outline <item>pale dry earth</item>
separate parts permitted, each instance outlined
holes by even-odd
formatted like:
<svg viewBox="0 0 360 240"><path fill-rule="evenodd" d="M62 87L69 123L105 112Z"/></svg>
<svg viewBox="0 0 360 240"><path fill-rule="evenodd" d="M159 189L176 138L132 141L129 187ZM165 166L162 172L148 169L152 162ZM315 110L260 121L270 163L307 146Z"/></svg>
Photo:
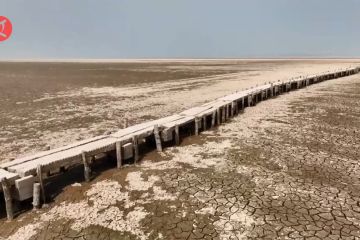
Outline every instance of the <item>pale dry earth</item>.
<svg viewBox="0 0 360 240"><path fill-rule="evenodd" d="M197 60L167 61L156 61L72 63L51 62L41 63L37 62L29 63L0 62L0 162L4 162L18 157L43 150L49 147L53 148L62 146L75 141L118 130L124 126L124 118L128 119L130 125L167 116L198 105L233 92L270 81L287 80L292 77L317 73L360 64L359 60Z"/></svg>
<svg viewBox="0 0 360 240"><path fill-rule="evenodd" d="M12 223L0 222L0 236L11 240L58 239L249 239L360 239L360 140L360 75L355 75L318 84L259 103L220 127L203 133L198 137L186 138L179 147L167 148L163 154L149 153L138 166L129 166L122 170L110 169L103 172L90 184L78 183L65 187L48 208L35 212L22 214Z"/></svg>

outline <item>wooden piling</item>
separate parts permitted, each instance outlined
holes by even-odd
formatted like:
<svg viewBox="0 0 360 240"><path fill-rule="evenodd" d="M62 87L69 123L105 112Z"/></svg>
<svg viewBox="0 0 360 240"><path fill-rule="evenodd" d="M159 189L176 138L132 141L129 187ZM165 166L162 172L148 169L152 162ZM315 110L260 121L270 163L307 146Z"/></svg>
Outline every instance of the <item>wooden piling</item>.
<svg viewBox="0 0 360 240"><path fill-rule="evenodd" d="M203 130L205 131L207 128L207 120L205 115L203 118Z"/></svg>
<svg viewBox="0 0 360 240"><path fill-rule="evenodd" d="M43 176L42 165L40 164L38 165L37 166L37 175L38 179L41 189L41 194L44 205L46 202L46 194L44 185Z"/></svg>
<svg viewBox="0 0 360 240"><path fill-rule="evenodd" d="M226 113L225 120L229 119L229 104L226 104Z"/></svg>
<svg viewBox="0 0 360 240"><path fill-rule="evenodd" d="M162 148L161 138L160 135L158 125L155 125L154 128L154 134L157 150L158 152L162 152L163 151Z"/></svg>
<svg viewBox="0 0 360 240"><path fill-rule="evenodd" d="M1 181L1 183L3 191L5 202L6 211L7 215L7 219L10 221L13 220L14 216L13 209L12 201L12 197L10 187L10 185L7 179L5 178L4 177Z"/></svg>
<svg viewBox="0 0 360 240"><path fill-rule="evenodd" d="M215 125L216 115L216 111L213 111L211 121L211 127L213 128Z"/></svg>
<svg viewBox="0 0 360 240"><path fill-rule="evenodd" d="M225 122L226 118L226 107L224 106L222 107L221 122Z"/></svg>
<svg viewBox="0 0 360 240"><path fill-rule="evenodd" d="M138 162L139 158L139 149L138 142L138 138L136 135L132 137L133 146L134 150L134 160L135 164Z"/></svg>
<svg viewBox="0 0 360 240"><path fill-rule="evenodd" d="M180 138L179 129L179 125L175 125L175 144L178 145L180 144Z"/></svg>
<svg viewBox="0 0 360 240"><path fill-rule="evenodd" d="M234 100L231 104L231 117L234 117L236 112L236 108Z"/></svg>
<svg viewBox="0 0 360 240"><path fill-rule="evenodd" d="M84 177L86 182L90 182L91 178L91 169L88 162L87 153L84 151L82 151L82 159L84 167Z"/></svg>
<svg viewBox="0 0 360 240"><path fill-rule="evenodd" d="M197 117L195 117L195 134L196 136L199 135L199 118Z"/></svg>
<svg viewBox="0 0 360 240"><path fill-rule="evenodd" d="M247 104L248 102L247 106L248 105L247 107L250 107L251 105L252 99L251 95L248 95L247 99L248 98Z"/></svg>
<svg viewBox="0 0 360 240"><path fill-rule="evenodd" d="M123 128L127 128L129 124L128 119L129 118L124 118L123 121Z"/></svg>
<svg viewBox="0 0 360 240"><path fill-rule="evenodd" d="M221 108L217 108L216 111L217 125L220 125L221 123L221 117L220 119L221 115L220 117L221 112Z"/></svg>
<svg viewBox="0 0 360 240"><path fill-rule="evenodd" d="M39 209L40 207L40 203L41 187L40 183L34 183L33 186L33 200L32 205L33 203L33 209Z"/></svg>
<svg viewBox="0 0 360 240"><path fill-rule="evenodd" d="M122 141L118 141L117 143L116 141L116 152L117 164L117 168L121 168L122 166Z"/></svg>

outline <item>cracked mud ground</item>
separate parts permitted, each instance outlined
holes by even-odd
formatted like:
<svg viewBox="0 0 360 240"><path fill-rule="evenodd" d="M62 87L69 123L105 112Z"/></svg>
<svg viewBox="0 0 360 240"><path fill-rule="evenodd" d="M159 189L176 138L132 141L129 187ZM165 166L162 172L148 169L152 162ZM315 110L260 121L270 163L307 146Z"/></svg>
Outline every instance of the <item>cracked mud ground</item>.
<svg viewBox="0 0 360 240"><path fill-rule="evenodd" d="M216 129L204 132L200 136L185 139L180 147L167 148L163 154L152 153L144 157L142 164L128 167L120 171L113 169L104 172L90 184L68 186L47 209L21 215L12 223L0 222L0 236L10 239L192 239L360 239L360 93L360 76L354 76L314 85L258 104Z"/></svg>

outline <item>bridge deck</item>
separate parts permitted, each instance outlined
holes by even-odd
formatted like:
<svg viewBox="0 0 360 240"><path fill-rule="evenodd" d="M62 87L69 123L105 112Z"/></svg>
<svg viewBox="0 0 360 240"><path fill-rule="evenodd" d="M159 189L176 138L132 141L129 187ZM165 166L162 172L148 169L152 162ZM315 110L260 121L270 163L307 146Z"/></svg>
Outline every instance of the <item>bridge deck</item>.
<svg viewBox="0 0 360 240"><path fill-rule="evenodd" d="M154 134L154 126L157 125L162 132L161 134L167 133L171 133L176 126L181 126L195 121L195 118L204 117L211 115L220 108L223 108L235 101L239 101L248 96L261 93L268 90L272 90L276 86L283 86L287 84L295 83L302 84L306 81L312 79L315 83L319 78L328 79L343 76L351 72L356 73L360 70L358 68L345 71L331 72L318 76L314 75L290 80L286 82L276 82L267 84L242 91L236 92L227 96L223 97L197 107L192 108L175 115L135 125L118 131L109 135L104 135L76 142L66 146L42 152L25 157L19 158L13 161L5 163L0 165L0 179L5 177L13 181L17 178L32 175L36 175L36 169L38 165L43 166L44 171L48 171L55 170L61 167L82 163L82 151L90 155L94 155L115 150L117 142L128 143L133 141L133 137L140 139L147 137Z"/></svg>

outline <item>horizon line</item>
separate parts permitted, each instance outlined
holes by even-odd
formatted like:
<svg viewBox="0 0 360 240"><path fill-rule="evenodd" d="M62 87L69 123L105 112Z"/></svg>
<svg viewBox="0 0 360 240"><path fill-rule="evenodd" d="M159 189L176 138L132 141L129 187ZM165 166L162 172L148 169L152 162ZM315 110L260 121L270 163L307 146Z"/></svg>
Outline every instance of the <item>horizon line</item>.
<svg viewBox="0 0 360 240"><path fill-rule="evenodd" d="M261 60L359 60L360 62L360 57L344 57L338 56L340 57L247 57L233 58L229 57L219 58L26 58L4 59L0 59L0 62L85 62L83 63L90 62L131 62L164 61L211 61L222 60L226 61L226 60L230 61L237 60L250 60L254 61Z"/></svg>

